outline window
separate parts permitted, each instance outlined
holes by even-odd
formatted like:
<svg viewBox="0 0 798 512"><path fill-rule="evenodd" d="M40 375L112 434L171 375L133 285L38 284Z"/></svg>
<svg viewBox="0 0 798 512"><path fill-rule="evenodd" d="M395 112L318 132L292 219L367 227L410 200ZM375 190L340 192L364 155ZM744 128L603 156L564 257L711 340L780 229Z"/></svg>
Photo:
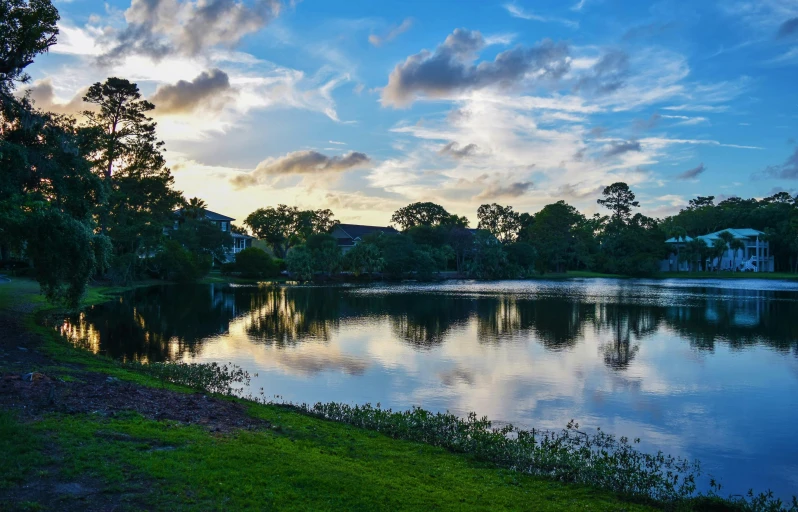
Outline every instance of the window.
<svg viewBox="0 0 798 512"><path fill-rule="evenodd" d="M223 231L227 231L227 225L228 223L223 221L223 222L220 223L221 229Z"/></svg>

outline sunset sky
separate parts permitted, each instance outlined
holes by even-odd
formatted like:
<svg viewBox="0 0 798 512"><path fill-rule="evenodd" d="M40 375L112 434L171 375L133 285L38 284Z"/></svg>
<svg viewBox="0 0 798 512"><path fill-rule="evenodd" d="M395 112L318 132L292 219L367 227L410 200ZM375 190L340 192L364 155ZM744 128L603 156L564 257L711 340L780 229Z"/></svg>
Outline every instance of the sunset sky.
<svg viewBox="0 0 798 512"><path fill-rule="evenodd" d="M602 187L618 180L630 183L647 214L659 217L674 213L695 195L762 197L781 190L798 193L798 0L639 1L635 0L497 1L334 1L142 0L101 2L78 0L55 2L61 14L59 43L30 67L32 96L40 108L65 112L80 112L83 89L112 75L137 81L144 95L157 105L154 112L178 189L205 200L210 209L241 220L255 208L285 203L307 208L331 208L342 222L388 224L392 211L413 201L433 201L473 221L478 205L495 201L530 213L561 198L591 215Z"/></svg>

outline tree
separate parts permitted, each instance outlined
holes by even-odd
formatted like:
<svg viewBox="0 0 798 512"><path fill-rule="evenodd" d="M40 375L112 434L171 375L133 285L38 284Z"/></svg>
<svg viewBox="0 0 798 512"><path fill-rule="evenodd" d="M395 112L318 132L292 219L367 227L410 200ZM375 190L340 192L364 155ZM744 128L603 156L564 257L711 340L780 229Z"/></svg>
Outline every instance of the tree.
<svg viewBox="0 0 798 512"><path fill-rule="evenodd" d="M204 218L199 218L192 216L184 219L179 225L178 229L171 231L170 235L172 239L178 242L186 249L195 254L205 254L210 256L214 259L222 261L225 259L225 254L232 247L233 239L229 232L221 231L216 224Z"/></svg>
<svg viewBox="0 0 798 512"><path fill-rule="evenodd" d="M344 256L343 260L344 268L348 269L356 276L363 274L371 274L379 272L384 268L385 262L378 247L374 244L366 242L361 242L352 247Z"/></svg>
<svg viewBox="0 0 798 512"><path fill-rule="evenodd" d="M516 212L514 212L512 206L502 206L494 203L492 204L484 204L479 207L477 213L479 220L478 229L484 229L490 231L501 243L510 243L517 239L519 230L521 226L520 221L520 215Z"/></svg>
<svg viewBox="0 0 798 512"><path fill-rule="evenodd" d="M28 83L29 77L24 71L26 67L33 63L35 57L46 51L57 42L58 29L57 23L60 18L57 10L49 0L0 0L0 58L0 98L3 102L10 101L15 82Z"/></svg>
<svg viewBox="0 0 798 512"><path fill-rule="evenodd" d="M244 222L252 231L257 238L264 240L269 244L277 257L286 258L287 251L298 242L297 232L299 212L297 208L279 204L276 209L271 207L258 209L247 217Z"/></svg>
<svg viewBox="0 0 798 512"><path fill-rule="evenodd" d="M292 249L288 254L286 258L286 264L289 272L300 281L304 281L312 279L314 274L314 261L311 252L305 246L301 245Z"/></svg>
<svg viewBox="0 0 798 512"><path fill-rule="evenodd" d="M280 203L275 209L271 207L258 209L247 217L244 222L252 231L257 238L264 240L269 244L277 257L285 258L289 249L308 240L311 235L329 233L339 222L333 219L334 214L330 209L301 211L296 207L290 207Z"/></svg>
<svg viewBox="0 0 798 512"><path fill-rule="evenodd" d="M521 241L505 245L504 248L508 258L509 263L516 266L520 269L522 275L526 276L531 275L534 270L535 262L537 259L537 252L533 246L526 242Z"/></svg>
<svg viewBox="0 0 798 512"><path fill-rule="evenodd" d="M724 238L720 238L713 239L711 248L711 252L713 259L717 259L717 263L715 266L715 270L718 271L720 270L722 259L723 254L728 250L728 244Z"/></svg>
<svg viewBox="0 0 798 512"><path fill-rule="evenodd" d="M235 271L240 272L243 277L263 278L276 276L279 272L279 267L272 257L263 250L253 247L249 247L236 254L234 267Z"/></svg>
<svg viewBox="0 0 798 512"><path fill-rule="evenodd" d="M313 267L314 271L324 272L328 274L332 274L340 270L342 259L341 251L336 239L330 235L325 233L317 233L310 236L307 240L305 247L310 251L313 261Z"/></svg>
<svg viewBox="0 0 798 512"><path fill-rule="evenodd" d="M478 279L498 279L506 277L508 270L509 263L506 252L503 249L502 245L491 233L486 230L478 230L474 237L474 252L471 260L469 264L469 274Z"/></svg>
<svg viewBox="0 0 798 512"><path fill-rule="evenodd" d="M734 235L728 231L724 231L717 235L724 241L726 245L726 249L731 251L732 244L735 240ZM719 265L721 260L719 258ZM723 256L719 257L720 258Z"/></svg>
<svg viewBox="0 0 798 512"><path fill-rule="evenodd" d="M448 213L442 206L429 202L417 202L411 204L396 211L391 218L391 222L398 224L404 230L421 225L426 225L430 226L439 225L449 222L462 222L461 219Z"/></svg>
<svg viewBox="0 0 798 512"><path fill-rule="evenodd" d="M332 211L328 209L300 211L297 215L297 234L301 240L306 241L312 234L329 234L340 222L332 218L335 216Z"/></svg>
<svg viewBox="0 0 798 512"><path fill-rule="evenodd" d="M617 182L609 186L605 187L603 191L604 199L598 199L597 203L606 207L613 212L612 215L613 220L627 221L630 216L633 208L639 207L639 202L635 201L635 196L626 183L621 182Z"/></svg>
<svg viewBox="0 0 798 512"><path fill-rule="evenodd" d="M192 219L199 219L204 217L205 215L207 205L205 201L199 198L196 197L189 199L183 208L182 214L185 218Z"/></svg>
<svg viewBox="0 0 798 512"><path fill-rule="evenodd" d="M687 232L683 227L679 226L673 226L669 231L669 235L676 240L676 248L677 270L679 269L679 265L682 260L681 249L681 242L686 241L687 237Z"/></svg>
<svg viewBox="0 0 798 512"><path fill-rule="evenodd" d="M523 229L524 241L528 242L536 249L537 255L536 269L542 273L549 271L564 272L567 268L568 264L576 261L577 241L577 232L587 220L574 207L561 200L556 203L547 205L532 217L526 219L526 224Z"/></svg>
<svg viewBox="0 0 798 512"><path fill-rule="evenodd" d="M87 281L95 270L106 268L108 240L94 235L92 213L102 195L100 183L92 173L84 152L85 140L73 119L36 110L27 97L17 99L13 94L17 82L28 82L26 68L38 54L45 52L56 42L58 13L48 0L0 0L0 258L7 259L12 251L32 262L34 273L48 299L76 307L84 293Z"/></svg>
<svg viewBox="0 0 798 512"><path fill-rule="evenodd" d="M107 233L113 242L114 254L111 277L117 281L126 282L132 279L142 262L141 256L155 251L161 243L163 227L171 223L174 209L183 202L182 195L173 189L174 181L170 171L166 166L162 151L164 143L156 138L156 124L148 114L155 106L142 98L137 85L125 79L112 77L101 83L95 83L89 89L83 100L97 106L97 110L84 112L85 130L96 171L104 180L105 198L99 210L101 233Z"/></svg>
<svg viewBox="0 0 798 512"><path fill-rule="evenodd" d="M102 165L107 179L111 178L115 161L135 158L134 149L138 149L143 141L150 142L160 149L161 143L155 142L155 124L147 114L155 108L153 104L143 99L137 85L125 79L110 77L103 83L98 82L92 85L83 98L85 102L97 105L99 109L95 111L88 110L84 112L87 124L98 132L99 146L98 160Z"/></svg>
<svg viewBox="0 0 798 512"><path fill-rule="evenodd" d="M742 240L738 239L733 239L729 244L730 249L732 252L732 267L736 272L737 268L736 261L738 251L745 249L745 244Z"/></svg>

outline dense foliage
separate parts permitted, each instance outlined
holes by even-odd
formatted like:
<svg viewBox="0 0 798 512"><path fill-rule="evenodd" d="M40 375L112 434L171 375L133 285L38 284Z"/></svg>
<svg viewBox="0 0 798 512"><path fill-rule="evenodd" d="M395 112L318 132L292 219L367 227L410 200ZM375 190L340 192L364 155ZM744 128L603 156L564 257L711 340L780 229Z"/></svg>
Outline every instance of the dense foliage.
<svg viewBox="0 0 798 512"><path fill-rule="evenodd" d="M83 100L90 107L77 118L39 111L26 95L16 95L18 85L30 80L24 69L57 41L59 14L49 0L0 0L0 112L0 241L0 259L5 265L10 261L29 262L47 298L75 306L85 292L87 282L95 276L125 283L147 272L175 279L193 279L206 273L214 259L221 260L231 244L230 236L199 216L182 216L179 229L164 230L176 221L175 209L186 201L173 187L173 179L163 156L163 142L158 140L155 123L149 115L155 105L143 99L136 84L116 76L90 86Z"/></svg>

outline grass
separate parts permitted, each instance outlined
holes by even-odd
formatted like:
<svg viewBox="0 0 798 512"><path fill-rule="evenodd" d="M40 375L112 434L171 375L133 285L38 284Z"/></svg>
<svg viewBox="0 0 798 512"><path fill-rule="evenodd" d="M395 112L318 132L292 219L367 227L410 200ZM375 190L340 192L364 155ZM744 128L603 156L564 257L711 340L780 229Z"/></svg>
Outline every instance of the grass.
<svg viewBox="0 0 798 512"><path fill-rule="evenodd" d="M36 438L56 443L60 450L58 461L62 477L68 481L86 480L103 483L103 487L121 495L135 495L144 507L159 510L516 510L652 510L644 505L624 503L611 495L587 487L566 485L500 470L424 444L394 440L373 432L311 418L277 406L252 406L252 414L272 422L272 428L264 431L242 431L234 435L216 436L198 427L148 420L134 414L113 418L86 416L51 416L32 428Z"/></svg>
<svg viewBox="0 0 798 512"><path fill-rule="evenodd" d="M798 274L783 272L765 272L759 273L722 271L720 272L663 272L655 274L654 278L663 279L754 279L777 280L783 280L794 281L798 280Z"/></svg>
<svg viewBox="0 0 798 512"><path fill-rule="evenodd" d="M0 492L49 478L60 482L83 481L98 489L99 495L129 509L184 510L514 510L651 510L649 506L629 502L612 493L503 470L465 454L454 454L426 444L389 438L383 434L310 416L285 407L247 402L250 415L269 421L271 428L223 435L212 433L201 427L147 419L132 413L109 418L96 415L52 414L39 421L23 423L11 413L0 410L0 452L5 460L0 465ZM64 380L76 379L72 372L93 371L150 386L163 386L163 380L130 369L118 362L74 348L37 321L53 311L37 294L38 286L33 281L18 279L0 286L0 309L24 315L24 327L42 337L41 349L56 362L39 370ZM91 288L85 301L89 304L110 300L121 288ZM14 509L46 510L51 503L41 503L42 498L28 497L11 505ZM166 384L175 391L188 391L185 387Z"/></svg>

